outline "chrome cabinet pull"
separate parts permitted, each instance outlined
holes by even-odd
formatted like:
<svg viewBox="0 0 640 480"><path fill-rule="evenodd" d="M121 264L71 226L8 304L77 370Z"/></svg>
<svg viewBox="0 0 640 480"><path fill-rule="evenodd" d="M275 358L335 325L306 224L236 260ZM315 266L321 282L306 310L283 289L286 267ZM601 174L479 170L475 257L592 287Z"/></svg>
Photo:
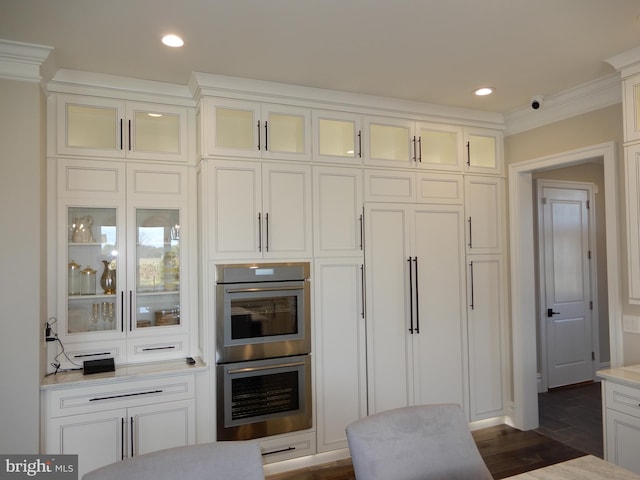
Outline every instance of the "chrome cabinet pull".
<svg viewBox="0 0 640 480"><path fill-rule="evenodd" d="M301 286L299 287L264 287L246 288L226 289L225 292L228 293L241 293L254 292L283 291L302 290L305 288Z"/></svg>

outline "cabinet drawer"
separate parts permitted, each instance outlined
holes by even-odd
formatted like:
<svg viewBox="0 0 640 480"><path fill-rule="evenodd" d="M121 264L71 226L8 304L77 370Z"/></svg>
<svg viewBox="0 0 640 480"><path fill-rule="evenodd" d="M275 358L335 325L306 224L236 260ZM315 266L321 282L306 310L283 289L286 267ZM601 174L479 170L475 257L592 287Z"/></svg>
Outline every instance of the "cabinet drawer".
<svg viewBox="0 0 640 480"><path fill-rule="evenodd" d="M192 375L182 375L165 378L161 380L148 380L130 381L83 387L68 388L51 391L49 397L50 418L94 412L178 400L194 398L194 379Z"/></svg>
<svg viewBox="0 0 640 480"><path fill-rule="evenodd" d="M301 434L285 436L260 442L263 459L263 464L271 463L314 454L316 453L316 439L315 432L310 432Z"/></svg>
<svg viewBox="0 0 640 480"><path fill-rule="evenodd" d="M640 390L631 387L610 382L605 382L606 408L614 410L631 415L636 417L640 417Z"/></svg>

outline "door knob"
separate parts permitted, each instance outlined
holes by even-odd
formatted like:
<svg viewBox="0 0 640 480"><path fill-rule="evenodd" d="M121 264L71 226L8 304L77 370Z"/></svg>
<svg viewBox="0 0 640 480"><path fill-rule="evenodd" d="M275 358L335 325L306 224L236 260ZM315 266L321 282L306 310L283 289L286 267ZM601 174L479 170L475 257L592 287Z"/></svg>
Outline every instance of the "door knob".
<svg viewBox="0 0 640 480"><path fill-rule="evenodd" d="M553 317L551 316L556 315L560 314L560 312L556 312L551 309L553 308L548 308L547 311L547 317Z"/></svg>

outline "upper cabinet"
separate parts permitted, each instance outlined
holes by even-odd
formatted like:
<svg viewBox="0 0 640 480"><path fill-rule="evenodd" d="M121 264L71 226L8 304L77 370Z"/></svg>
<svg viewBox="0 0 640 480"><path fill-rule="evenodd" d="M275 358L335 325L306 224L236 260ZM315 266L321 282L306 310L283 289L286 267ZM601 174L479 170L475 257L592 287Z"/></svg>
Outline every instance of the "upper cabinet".
<svg viewBox="0 0 640 480"><path fill-rule="evenodd" d="M640 73L623 79L623 90L624 98L623 102L624 118L624 142L630 142L640 140Z"/></svg>
<svg viewBox="0 0 640 480"><path fill-rule="evenodd" d="M57 153L63 155L74 155L184 162L188 161L188 141L187 127L188 108L161 104L130 102L104 98L73 95L59 95L57 99Z"/></svg>
<svg viewBox="0 0 640 480"><path fill-rule="evenodd" d="M205 192L209 199L203 207L208 237L210 259L249 259L304 258L312 256L311 166L282 163L216 160L204 165L206 179Z"/></svg>
<svg viewBox="0 0 640 480"><path fill-rule="evenodd" d="M394 118L376 117L365 117L365 124L366 139L364 143L365 147L365 163L369 165L405 167L424 169L454 171L462 172L462 129L454 125L420 122Z"/></svg>
<svg viewBox="0 0 640 480"><path fill-rule="evenodd" d="M344 165L358 165L362 163L363 152L362 135L362 119L361 115L339 112L313 110L314 137L313 141L314 161L337 163Z"/></svg>
<svg viewBox="0 0 640 480"><path fill-rule="evenodd" d="M204 97L201 104L202 152L204 156L216 155L306 161L311 160L311 114L309 109L297 107L238 100Z"/></svg>
<svg viewBox="0 0 640 480"><path fill-rule="evenodd" d="M503 136L501 131L478 128L464 128L464 143L466 150L465 167L465 171L475 173L498 174L502 174L503 152Z"/></svg>

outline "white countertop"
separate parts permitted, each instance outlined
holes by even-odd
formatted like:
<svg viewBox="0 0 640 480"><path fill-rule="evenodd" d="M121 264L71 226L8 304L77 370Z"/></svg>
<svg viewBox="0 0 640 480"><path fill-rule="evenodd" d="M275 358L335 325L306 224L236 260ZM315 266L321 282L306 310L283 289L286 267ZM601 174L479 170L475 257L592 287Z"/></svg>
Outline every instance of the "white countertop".
<svg viewBox="0 0 640 480"><path fill-rule="evenodd" d="M640 480L640 476L599 458L591 455L581 457L546 467L510 477L507 479L522 480L592 480L603 479L626 480Z"/></svg>
<svg viewBox="0 0 640 480"><path fill-rule="evenodd" d="M601 370L597 372L597 376L605 380L620 384L622 384L636 388L640 388L640 365L633 365L629 366L621 367L611 369Z"/></svg>
<svg viewBox="0 0 640 480"><path fill-rule="evenodd" d="M88 386L94 384L103 384L111 381L115 382L135 379L139 377L145 377L162 376L206 371L208 367L201 359L197 358L195 365L190 365L186 363L186 359L172 361L116 366L115 371L84 375L82 370L64 372L49 375L43 378L40 387L41 390L70 387L76 387L80 384Z"/></svg>

